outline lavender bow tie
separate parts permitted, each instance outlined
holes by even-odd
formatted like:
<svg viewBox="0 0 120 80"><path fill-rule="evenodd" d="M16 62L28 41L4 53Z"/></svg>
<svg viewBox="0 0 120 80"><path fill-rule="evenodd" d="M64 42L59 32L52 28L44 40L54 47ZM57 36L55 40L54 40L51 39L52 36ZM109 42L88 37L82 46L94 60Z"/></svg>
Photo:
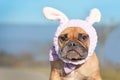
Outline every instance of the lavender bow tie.
<svg viewBox="0 0 120 80"><path fill-rule="evenodd" d="M54 45L50 50L49 57L49 61L54 61L60 59L58 55L55 50L55 49ZM67 74L74 70L76 67L76 65L69 63L64 63L64 70L66 74L67 72Z"/></svg>

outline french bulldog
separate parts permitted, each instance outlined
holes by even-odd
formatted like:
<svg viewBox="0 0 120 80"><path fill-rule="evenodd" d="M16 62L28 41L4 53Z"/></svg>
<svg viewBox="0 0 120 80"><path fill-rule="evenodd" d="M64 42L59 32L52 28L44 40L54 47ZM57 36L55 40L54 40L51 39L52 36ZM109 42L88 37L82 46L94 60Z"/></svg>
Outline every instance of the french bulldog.
<svg viewBox="0 0 120 80"><path fill-rule="evenodd" d="M97 35L95 30L92 25L93 24L96 22L99 22L100 20L101 15L98 9L93 9L90 13L90 15L85 19L87 20L77 20L79 19L70 20L61 12L55 9L49 7L45 7L43 10L43 12L46 18L52 20L58 20L60 23L55 34L54 41L54 46L50 51L50 59L51 67L50 80L102 80L100 74L99 63L96 55L94 51L96 46L97 40Z"/></svg>

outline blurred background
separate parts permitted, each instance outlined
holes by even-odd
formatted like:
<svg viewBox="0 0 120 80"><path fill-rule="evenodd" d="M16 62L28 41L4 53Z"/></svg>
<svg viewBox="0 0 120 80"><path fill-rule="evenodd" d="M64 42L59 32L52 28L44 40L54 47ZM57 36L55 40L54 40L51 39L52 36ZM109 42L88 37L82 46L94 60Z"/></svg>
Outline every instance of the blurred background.
<svg viewBox="0 0 120 80"><path fill-rule="evenodd" d="M118 0L104 0L106 1L100 0L0 0L0 80L48 80L49 78L50 68L50 64L48 59L49 55L49 50L52 45L53 45L52 40L53 42L54 33L56 29L59 24L57 21L50 21L44 18L42 11L42 10L45 6L49 6L60 10L67 15L69 19L84 19L88 16L89 12L92 8L99 8L102 14L102 18L100 23L94 25L97 31L98 35L98 39L99 41L97 45L96 52L100 62L101 72L101 73L103 80L120 80L120 49L120 18L120 9L119 11L120 1Z"/></svg>

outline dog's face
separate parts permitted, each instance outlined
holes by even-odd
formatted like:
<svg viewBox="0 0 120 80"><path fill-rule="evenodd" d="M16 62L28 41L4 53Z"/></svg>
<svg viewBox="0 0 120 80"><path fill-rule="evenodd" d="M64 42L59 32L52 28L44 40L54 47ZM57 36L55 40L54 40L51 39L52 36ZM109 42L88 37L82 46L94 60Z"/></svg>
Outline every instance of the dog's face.
<svg viewBox="0 0 120 80"><path fill-rule="evenodd" d="M63 59L69 60L74 62L77 61L82 60L86 58L88 54L88 52L90 41L89 36L83 29L76 27L70 27L66 29L60 34L60 36L58 38L59 41L58 42L60 47L59 50L60 54Z"/></svg>

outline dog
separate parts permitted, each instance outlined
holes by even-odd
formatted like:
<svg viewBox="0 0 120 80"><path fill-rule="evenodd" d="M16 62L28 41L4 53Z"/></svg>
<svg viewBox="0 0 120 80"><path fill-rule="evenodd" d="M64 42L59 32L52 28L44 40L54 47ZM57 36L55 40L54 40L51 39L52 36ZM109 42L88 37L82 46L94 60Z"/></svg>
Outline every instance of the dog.
<svg viewBox="0 0 120 80"><path fill-rule="evenodd" d="M54 45L50 51L50 59L51 67L50 80L102 80L100 74L99 63L96 55L94 51L97 41L97 35L95 30L92 25L93 24L96 22L99 22L100 20L101 15L98 9L93 9L90 13L89 17L87 17L85 21L81 20L70 20L61 12L55 9L49 7L45 7L43 10L43 12L46 18L52 20L58 20L60 23L55 34L54 41Z"/></svg>

